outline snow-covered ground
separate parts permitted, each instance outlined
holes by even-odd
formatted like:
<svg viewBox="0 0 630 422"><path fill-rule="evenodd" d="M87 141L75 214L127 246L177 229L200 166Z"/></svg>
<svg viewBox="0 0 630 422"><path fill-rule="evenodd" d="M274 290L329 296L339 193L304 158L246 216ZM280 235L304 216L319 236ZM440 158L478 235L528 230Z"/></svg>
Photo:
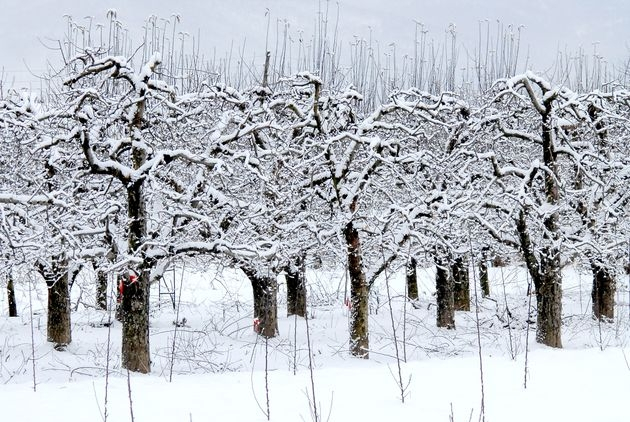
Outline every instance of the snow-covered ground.
<svg viewBox="0 0 630 422"><path fill-rule="evenodd" d="M0 298L0 406L3 421L102 421L106 408L109 421L132 420L131 408L135 421L267 421L266 382L269 390L269 411L272 422L312 421L312 384L321 421L450 421L479 420L482 394L475 312L457 312L455 331L436 329L433 290L433 269L419 270L421 298L415 307L403 300L403 275L396 273L376 284L371 297L371 360L352 359L347 352L348 309L344 305L345 280L342 271L309 272L309 324L314 370L311 384L305 319L285 316L284 291L280 289L280 335L266 344L252 330L251 288L242 274L228 270L196 273L184 269L153 289L151 335L153 367L151 375L129 375L120 369L120 323L105 328L110 313L92 309L94 285L88 273L73 286L73 341L66 351L56 351L45 339L45 283L27 284L29 273L18 283L19 318L6 318L6 297ZM535 327L527 322L530 303L525 271L515 267L491 269L492 298L478 301L486 421L627 421L626 401L630 391L630 325L627 278L619 282L617 297L617 318L613 324L599 324L590 317L590 278L570 268L564 272L564 350L554 350L535 344ZM181 291L178 319L166 291ZM399 350L405 402L401 403L395 345ZM33 388L31 327L34 341L36 392ZM387 296L387 283L392 297L391 312ZM173 321L186 319L183 327L176 327ZM523 386L527 366L527 389Z"/></svg>

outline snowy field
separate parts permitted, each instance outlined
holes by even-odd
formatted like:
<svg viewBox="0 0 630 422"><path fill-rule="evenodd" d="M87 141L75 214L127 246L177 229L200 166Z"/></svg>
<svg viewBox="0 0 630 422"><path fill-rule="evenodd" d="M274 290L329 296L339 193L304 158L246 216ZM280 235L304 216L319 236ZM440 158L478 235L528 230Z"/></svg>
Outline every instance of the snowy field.
<svg viewBox="0 0 630 422"><path fill-rule="evenodd" d="M313 384L319 421L459 421L480 420L482 393L475 311L456 313L456 331L435 328L434 269L419 269L420 300L413 305L404 300L404 274L391 274L376 284L372 292L370 325L371 359L366 361L349 357L347 340L348 310L344 305L345 283L343 272L309 272L309 328L314 369L312 380L309 369L309 350L304 319L286 316L284 285L279 292L280 335L266 343L252 331L252 289L243 275L229 270L195 273L183 268L152 289L152 375L128 375L120 369L120 323L106 326L113 314L93 310L94 282L86 272L73 286L73 341L66 351L56 351L46 340L46 285L38 278L28 286L29 273L17 281L19 318L6 318L6 297L0 298L0 405L3 421L49 421L80 422L104 420L117 421L266 421L267 408L272 422L313 421ZM590 277L568 268L564 274L563 350L554 350L535 344L535 326L527 323L530 310L526 272L515 267L491 268L492 297L478 301L483 373L483 391L486 421L628 421L626 405L630 389L630 324L627 279L619 280L615 323L599 324L590 317ZM401 402L400 378L396 358L396 344L402 362L400 368L405 400ZM176 291L176 310L168 293Z"/></svg>

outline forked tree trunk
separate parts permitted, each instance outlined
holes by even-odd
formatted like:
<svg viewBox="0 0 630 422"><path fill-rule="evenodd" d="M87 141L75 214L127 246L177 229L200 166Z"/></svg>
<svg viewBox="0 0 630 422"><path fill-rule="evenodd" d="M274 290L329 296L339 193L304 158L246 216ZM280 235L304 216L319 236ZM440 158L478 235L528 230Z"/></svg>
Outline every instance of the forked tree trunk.
<svg viewBox="0 0 630 422"><path fill-rule="evenodd" d="M67 259L61 256L55 256L51 258L50 266L46 266L42 263L38 263L38 270L46 282L48 291L47 336L48 341L54 343L56 348L62 349L72 341L71 332L71 312L70 305L68 264Z"/></svg>
<svg viewBox="0 0 630 422"><path fill-rule="evenodd" d="M616 288L616 284L615 279L610 270L604 266L594 261L591 264L593 274L592 301L592 305L593 317L605 322L612 322L614 318L614 299Z"/></svg>
<svg viewBox="0 0 630 422"><path fill-rule="evenodd" d="M449 329L455 329L454 308L453 285L453 280L449 270L449 264L436 259L436 289L437 311L437 327L441 327Z"/></svg>
<svg viewBox="0 0 630 422"><path fill-rule="evenodd" d="M369 358L368 304L368 297L369 291L365 275L362 264L362 259L359 234L352 222L348 222L344 229L344 235L347 246L348 271L350 280L351 308L350 312L351 316L350 327L350 353L354 356L367 359Z"/></svg>
<svg viewBox="0 0 630 422"><path fill-rule="evenodd" d="M469 274L467 262L463 257L456 257L451 266L452 270L453 286L454 308L457 311L470 311L470 291Z"/></svg>
<svg viewBox="0 0 630 422"><path fill-rule="evenodd" d="M287 316L296 315L302 317L306 316L307 309L306 294L306 286L305 269L304 256L299 256L292 265L288 265L286 269L287 297Z"/></svg>
<svg viewBox="0 0 630 422"><path fill-rule="evenodd" d="M559 242L559 212L554 211L544 218L543 222L545 230L542 247L539 246L540 254L540 271L537 278L533 277L536 293L538 310L536 339L539 343L558 348L562 348L561 333L562 309L562 281ZM559 174L557 168L555 147L552 132L551 104L545 101L545 111L541 113L542 119L543 160L546 166L551 170L544 173L544 178L546 205L555 206L559 199L559 188L558 184Z"/></svg>
<svg viewBox="0 0 630 422"><path fill-rule="evenodd" d="M262 275L258 274L254 269L241 267L242 271L246 274L252 285L254 304L254 310L255 328L258 334L269 339L275 337L278 333L277 302L277 281L275 277Z"/></svg>
<svg viewBox="0 0 630 422"><path fill-rule="evenodd" d="M150 271L146 259L138 267L135 282L128 276L123 278L124 285L121 304L122 322L122 366L132 372L149 373L151 369L149 334L149 294ZM146 206L143 191L142 180L127 186L127 201L129 222L128 235L128 250L131 255L136 255L143 245L146 235ZM142 162L141 157L136 157L135 161Z"/></svg>
<svg viewBox="0 0 630 422"><path fill-rule="evenodd" d="M517 223L517 230L519 234L521 250L528 270L533 280L537 302L537 324L536 341L551 347L561 348L562 286L560 259L560 253L558 249L550 246L540 248L539 258L537 258L528 232L525 212L521 209Z"/></svg>
<svg viewBox="0 0 630 422"><path fill-rule="evenodd" d="M610 269L595 260L591 260L591 266L593 274L592 303L593 317L601 321L608 321L612 322L614 319L614 298L616 290L616 282L613 274ZM588 113L597 130L600 142L598 148L599 154L610 160L608 136L608 131L605 123L606 119L600 118L601 114L599 108L592 105L588 107ZM583 206L581 208L583 217L592 233L594 230L594 220L588 217L588 207ZM583 176L583 171L578 168L576 179L581 183ZM627 274L630 267L626 267ZM581 188L581 186L576 186L576 188Z"/></svg>
<svg viewBox="0 0 630 422"><path fill-rule="evenodd" d="M96 308L102 310L107 310L107 299L108 277L107 272L99 268L96 271Z"/></svg>
<svg viewBox="0 0 630 422"><path fill-rule="evenodd" d="M406 277L407 295L408 299L413 300L418 300L419 296L418 294L417 273L417 262L414 257L410 257L406 264Z"/></svg>
<svg viewBox="0 0 630 422"><path fill-rule="evenodd" d="M7 282L7 293L8 305L9 317L17 317L17 307L15 293L14 284L12 276L9 271Z"/></svg>
<svg viewBox="0 0 630 422"><path fill-rule="evenodd" d="M519 235L521 251L534 284L537 303L537 324L536 341L551 347L562 348L561 333L562 311L562 281L559 242L559 213L555 211L548 214L543 219L544 231L542 241L536 247L532 244L526 216L526 208L520 210L517 225L517 231ZM556 160L556 155L553 137L553 127L551 114L553 97L551 96L543 101L544 108L540 111L542 120L542 149L543 161L549 170L544 172L544 184L545 204L555 209L559 199L559 176Z"/></svg>

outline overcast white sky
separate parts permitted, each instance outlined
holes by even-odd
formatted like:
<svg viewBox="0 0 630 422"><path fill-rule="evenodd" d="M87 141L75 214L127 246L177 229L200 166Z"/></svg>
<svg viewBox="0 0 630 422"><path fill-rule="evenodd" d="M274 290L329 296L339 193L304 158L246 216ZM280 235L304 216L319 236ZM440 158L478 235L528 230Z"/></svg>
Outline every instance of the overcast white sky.
<svg viewBox="0 0 630 422"><path fill-rule="evenodd" d="M610 62L620 63L630 56L630 0L624 0L392 0L339 0L341 17L341 35L349 42L355 34L366 38L371 26L374 36L384 45L395 42L402 47L413 45L414 20L423 22L430 31L430 35L440 40L450 22L457 24L458 41L474 48L479 22L488 19L493 22L499 19L506 24L525 25L522 47L529 46L531 55L539 69L547 66L554 56L558 48L574 50L581 46L592 52L594 42L598 42L598 49ZM303 28L307 34L312 32L319 0L0 0L0 67L5 69L5 82L15 81L16 86L33 80L26 71L26 66L36 71L43 69L46 60L52 53L44 48L39 40L59 39L64 33L64 14L71 14L76 21L91 15L104 22L107 8L116 8L119 19L132 28L140 28L145 18L152 14L167 18L173 13L181 14L182 21L180 27L193 34L200 30L203 49L209 54L216 45L218 52L228 49L231 41L240 44L245 36L251 49L263 49L266 23L265 13L268 8L273 19L288 19L293 29ZM331 15L336 13L337 1L330 0Z"/></svg>

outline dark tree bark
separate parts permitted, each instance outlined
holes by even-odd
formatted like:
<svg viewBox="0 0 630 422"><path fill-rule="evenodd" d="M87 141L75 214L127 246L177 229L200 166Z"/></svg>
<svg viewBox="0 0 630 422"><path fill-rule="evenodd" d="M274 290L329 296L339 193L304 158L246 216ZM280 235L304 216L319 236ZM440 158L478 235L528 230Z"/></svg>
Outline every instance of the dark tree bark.
<svg viewBox="0 0 630 422"><path fill-rule="evenodd" d="M123 292L121 305L122 321L122 336L123 340L122 349L122 361L123 367L133 372L150 373L149 330L149 322L147 306L148 302L146 285L148 285L149 271L144 271L139 274L125 275L123 278Z"/></svg>
<svg viewBox="0 0 630 422"><path fill-rule="evenodd" d="M453 285L454 309L461 311L470 311L470 289L468 265L464 257L456 257L451 266L452 271Z"/></svg>
<svg viewBox="0 0 630 422"><path fill-rule="evenodd" d="M517 226L517 230L519 234L521 250L525 259L525 262L534 284L537 302L537 329L536 338L537 342L553 347L562 348L561 335L562 300L560 253L556 247L551 246L541 247L539 260L534 253L527 227L525 212L521 209Z"/></svg>
<svg viewBox="0 0 630 422"><path fill-rule="evenodd" d="M123 315L122 296L122 292L124 288L124 275L116 273L114 277L116 285L116 300L115 317L116 321L123 323Z"/></svg>
<svg viewBox="0 0 630 422"><path fill-rule="evenodd" d="M122 318L122 364L124 368L134 372L149 373L151 369L149 334L149 294L150 265L144 258L137 268L135 280L128 276L123 278L124 287L121 306ZM137 255L140 251L146 237L147 230L146 225L146 206L143 191L142 180L130 184L127 188L127 202L129 223L128 234L128 250L131 255ZM144 157L138 156L142 153L138 152L134 158L135 166L144 161Z"/></svg>
<svg viewBox="0 0 630 422"><path fill-rule="evenodd" d="M537 277L533 277L537 300L538 310L538 321L537 341L548 346L561 348L562 290L562 280L560 260L560 250L558 246L559 218L558 211L549 214L544 220L545 233L543 237L544 246L540 250L540 272ZM558 173L556 161L556 154L553 139L551 118L551 103L554 99L546 99L542 116L543 161L552 172L544 172L544 178L546 202L550 205L555 205L559 201Z"/></svg>
<svg viewBox="0 0 630 422"><path fill-rule="evenodd" d="M48 291L47 335L47 340L55 344L55 348L62 349L72 341L71 332L71 316L69 286L69 278L68 263L67 259L61 256L55 256L51 258L50 267L40 262L37 263L38 270L46 282Z"/></svg>
<svg viewBox="0 0 630 422"><path fill-rule="evenodd" d="M351 289L351 306L350 339L350 351L352 355L367 359L369 358L368 304L368 297L369 291L367 282L362 263L362 255L360 245L360 239L358 231L354 226L352 222L348 222L344 229L344 235L347 246L348 269Z"/></svg>
<svg viewBox="0 0 630 422"><path fill-rule="evenodd" d="M96 308L102 310L107 310L107 299L108 277L107 272L99 268L96 271Z"/></svg>
<svg viewBox="0 0 630 422"><path fill-rule="evenodd" d="M252 268L241 267L241 269L249 279L252 285L254 304L254 318L259 321L256 327L258 334L269 339L275 337L278 333L277 302L277 282L276 277L263 275L259 274Z"/></svg>
<svg viewBox="0 0 630 422"><path fill-rule="evenodd" d="M11 274L9 272L7 280L7 291L8 305L9 317L18 317L17 310L17 306L16 302L14 284L13 279Z"/></svg>
<svg viewBox="0 0 630 422"><path fill-rule="evenodd" d="M481 258L478 263L480 284L481 291L484 298L490 296L489 275L488 264L488 260L487 253L484 251Z"/></svg>
<svg viewBox="0 0 630 422"><path fill-rule="evenodd" d="M106 310L108 309L107 296L109 274L97 265L95 261L94 266L96 269L97 282L96 297L96 305L97 309ZM105 225L105 230L104 241L110 247L106 255L107 260L110 264L114 263L118 254L118 247L110 230L110 225L109 218L106 218ZM117 290L117 278L114 273L113 282ZM121 321L117 314L117 319Z"/></svg>
<svg viewBox="0 0 630 422"><path fill-rule="evenodd" d="M438 259L436 262L436 289L437 311L437 327L443 327L449 329L455 329L454 309L453 280L450 272L448 263Z"/></svg>
<svg viewBox="0 0 630 422"><path fill-rule="evenodd" d="M287 299L287 316L296 315L302 317L306 316L307 309L306 294L305 261L303 256L299 256L291 266L291 264L286 267Z"/></svg>
<svg viewBox="0 0 630 422"><path fill-rule="evenodd" d="M614 298L616 290L616 282L613 274L610 269L603 265L603 263L592 259L591 264L593 275L592 300L593 317L602 321L613 321L614 317ZM610 149L608 139L608 131L605 122L607 121L601 118L601 113L599 109L591 104L588 108L588 113L597 130L599 140L598 151L599 155L604 157L610 161ZM588 211L588 207L581 204L581 213L584 221L592 234L595 229L595 219L589 218ZM582 171L578 171L579 178L575 177L581 184L582 178ZM628 274L628 267L626 271Z"/></svg>
<svg viewBox="0 0 630 422"><path fill-rule="evenodd" d="M507 259L502 256L497 254L497 255L494 256L492 260L492 266L498 268L502 267L506 267L508 264Z"/></svg>
<svg viewBox="0 0 630 422"><path fill-rule="evenodd" d="M47 318L47 341L55 343L55 349L63 350L65 346L71 343L71 316L69 286L68 259L61 254L52 256L49 265L39 260L35 265L47 284L48 293ZM47 172L45 177L48 190L51 191L57 187L57 181L54 179L58 169L48 161L45 165Z"/></svg>
<svg viewBox="0 0 630 422"><path fill-rule="evenodd" d="M614 276L608 268L597 262L592 261L591 266L593 274L592 301L592 305L593 317L605 322L612 322L614 318L614 299L616 288L616 284Z"/></svg>
<svg viewBox="0 0 630 422"><path fill-rule="evenodd" d="M539 276L533 279L536 290L537 305L538 309L536 338L538 342L553 347L562 348L561 333L562 299L561 275L559 251L554 248L545 248L540 259L541 263Z"/></svg>
<svg viewBox="0 0 630 422"><path fill-rule="evenodd" d="M544 229L541 238L533 246L527 219L529 209L526 205L520 209L516 226L521 252L536 289L537 307L537 329L536 338L537 342L553 347L562 348L561 335L562 307L562 281L560 261L560 239L558 203L560 198L560 176L557 164L557 155L554 142L553 102L558 98L558 92L552 91L544 84L528 78L521 83L529 96L532 104L541 117L542 160L545 167L542 176L543 184L541 205L546 206L551 211L544 215L542 223ZM541 92L540 99L531 84L535 84ZM530 176L533 182L538 177L535 173Z"/></svg>
<svg viewBox="0 0 630 422"><path fill-rule="evenodd" d="M417 262L414 257L410 257L406 264L406 275L407 295L408 299L413 300L418 300L419 296L418 295L417 272Z"/></svg>
<svg viewBox="0 0 630 422"><path fill-rule="evenodd" d="M142 133L152 124L145 117L147 94L151 74L160 61L149 62L143 70L141 80L125 72L110 72L111 67L117 67L116 61L101 67L92 68L86 67L79 73L65 82L68 87L85 78L89 78L100 74L121 81L126 80L129 84L127 93L133 96L132 106L125 107L126 113L132 113L123 120L128 121L127 132L130 147L129 154L117 154L117 157L103 161L96 158L95 149L91 139L90 118L80 117L80 135L75 137L80 140L82 152L92 174L108 175L119 180L126 187L127 201L126 205L128 218L127 231L127 254L134 258L133 271L137 277L133 283L130 277L124 281L125 291L121 298L122 326L122 367L135 372L149 373L151 368L149 336L149 294L150 271L154 262L146 256L144 245L147 238L147 218L145 184L149 170L141 168L146 162L148 151L153 149L150 142L146 142ZM116 253L114 244L107 239L112 235L106 232L105 240L111 247L110 251Z"/></svg>

